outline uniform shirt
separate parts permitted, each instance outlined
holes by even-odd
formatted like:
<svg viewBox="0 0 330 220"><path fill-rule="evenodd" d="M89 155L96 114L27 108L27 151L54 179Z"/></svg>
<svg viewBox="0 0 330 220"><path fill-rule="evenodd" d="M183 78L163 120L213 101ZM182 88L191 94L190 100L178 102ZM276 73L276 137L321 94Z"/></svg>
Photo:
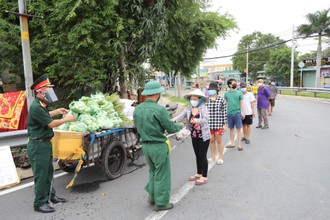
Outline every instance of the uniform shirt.
<svg viewBox="0 0 330 220"><path fill-rule="evenodd" d="M222 129L225 124L227 124L227 107L225 103L225 101L221 96L217 96L217 97L215 100L209 99L207 104L206 105L208 109L209 113L209 125L211 130L218 130Z"/></svg>
<svg viewBox="0 0 330 220"><path fill-rule="evenodd" d="M241 91L235 90L234 91L230 90L225 93L224 97L227 102L228 114L236 114L240 112L241 112L241 110L240 101L243 100L243 95Z"/></svg>
<svg viewBox="0 0 330 220"><path fill-rule="evenodd" d="M177 132L181 129L181 125L173 123L170 119L169 113L167 111L163 106L159 105L153 100L145 100L144 102L138 105L135 109L133 114L134 120L135 125L140 136L142 142L165 142L167 139L164 134L165 130L169 133L173 133Z"/></svg>
<svg viewBox="0 0 330 220"><path fill-rule="evenodd" d="M244 95L243 93L244 99L243 98L244 108L244 114L247 115L252 115L251 101L252 102L256 101L255 100L255 99L254 95L250 92L248 92Z"/></svg>
<svg viewBox="0 0 330 220"><path fill-rule="evenodd" d="M29 139L44 139L53 137L54 133L52 128L48 127L48 124L52 122L54 120L50 117L48 109L47 108L42 106L42 101L38 98L36 98L32 103L29 109L28 120L27 122L28 134Z"/></svg>
<svg viewBox="0 0 330 220"><path fill-rule="evenodd" d="M268 99L270 98L270 93L267 87L265 86L261 87L259 87L257 97L257 108L260 109L268 109L268 105L269 105Z"/></svg>

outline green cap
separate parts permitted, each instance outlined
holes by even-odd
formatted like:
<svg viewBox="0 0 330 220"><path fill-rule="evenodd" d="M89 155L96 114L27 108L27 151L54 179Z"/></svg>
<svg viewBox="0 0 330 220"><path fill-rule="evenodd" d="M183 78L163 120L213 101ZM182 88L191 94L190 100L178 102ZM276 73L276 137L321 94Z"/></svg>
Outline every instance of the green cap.
<svg viewBox="0 0 330 220"><path fill-rule="evenodd" d="M49 80L48 74L44 74L36 80L32 85L30 88L35 91L36 91L43 87L48 87L52 86Z"/></svg>
<svg viewBox="0 0 330 220"><path fill-rule="evenodd" d="M159 82L154 80L155 81L151 81L145 84L144 89L144 91L140 94L147 96L156 94L160 94L160 93L164 92L164 89Z"/></svg>

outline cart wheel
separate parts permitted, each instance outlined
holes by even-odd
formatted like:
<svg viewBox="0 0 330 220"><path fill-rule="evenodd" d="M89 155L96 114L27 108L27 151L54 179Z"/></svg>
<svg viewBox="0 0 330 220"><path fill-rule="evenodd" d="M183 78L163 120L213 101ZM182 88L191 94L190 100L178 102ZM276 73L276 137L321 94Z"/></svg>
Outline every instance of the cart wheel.
<svg viewBox="0 0 330 220"><path fill-rule="evenodd" d="M104 171L110 179L115 179L122 175L123 170L126 163L126 149L124 145L120 142L116 141L112 142L110 142L108 146L107 146L102 154L102 167Z"/></svg>
<svg viewBox="0 0 330 220"><path fill-rule="evenodd" d="M70 173L74 172L78 163L78 160L71 161L59 160L58 163L59 167L64 171Z"/></svg>

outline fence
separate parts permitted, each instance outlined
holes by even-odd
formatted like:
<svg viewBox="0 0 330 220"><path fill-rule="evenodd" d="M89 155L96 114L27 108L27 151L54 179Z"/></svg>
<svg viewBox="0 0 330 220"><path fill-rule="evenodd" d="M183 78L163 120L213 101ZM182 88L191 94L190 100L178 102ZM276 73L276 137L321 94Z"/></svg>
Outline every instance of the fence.
<svg viewBox="0 0 330 220"><path fill-rule="evenodd" d="M330 94L330 88L319 88L301 87L278 87L279 94L282 94L282 91L290 91L295 93L295 96L299 95L298 94L298 92L306 92L313 93L314 97L317 97L317 94Z"/></svg>

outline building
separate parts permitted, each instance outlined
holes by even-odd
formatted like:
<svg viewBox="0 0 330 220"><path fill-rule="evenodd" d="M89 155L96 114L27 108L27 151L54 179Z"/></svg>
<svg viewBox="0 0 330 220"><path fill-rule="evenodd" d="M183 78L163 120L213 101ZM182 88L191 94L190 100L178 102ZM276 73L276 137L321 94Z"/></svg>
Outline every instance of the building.
<svg viewBox="0 0 330 220"><path fill-rule="evenodd" d="M304 60L305 67L303 68L302 69L302 82L303 87L315 87L316 64L316 60L310 60L312 59L308 60ZM329 88L330 88L330 61L326 58L322 58L321 66L320 79L320 87Z"/></svg>

